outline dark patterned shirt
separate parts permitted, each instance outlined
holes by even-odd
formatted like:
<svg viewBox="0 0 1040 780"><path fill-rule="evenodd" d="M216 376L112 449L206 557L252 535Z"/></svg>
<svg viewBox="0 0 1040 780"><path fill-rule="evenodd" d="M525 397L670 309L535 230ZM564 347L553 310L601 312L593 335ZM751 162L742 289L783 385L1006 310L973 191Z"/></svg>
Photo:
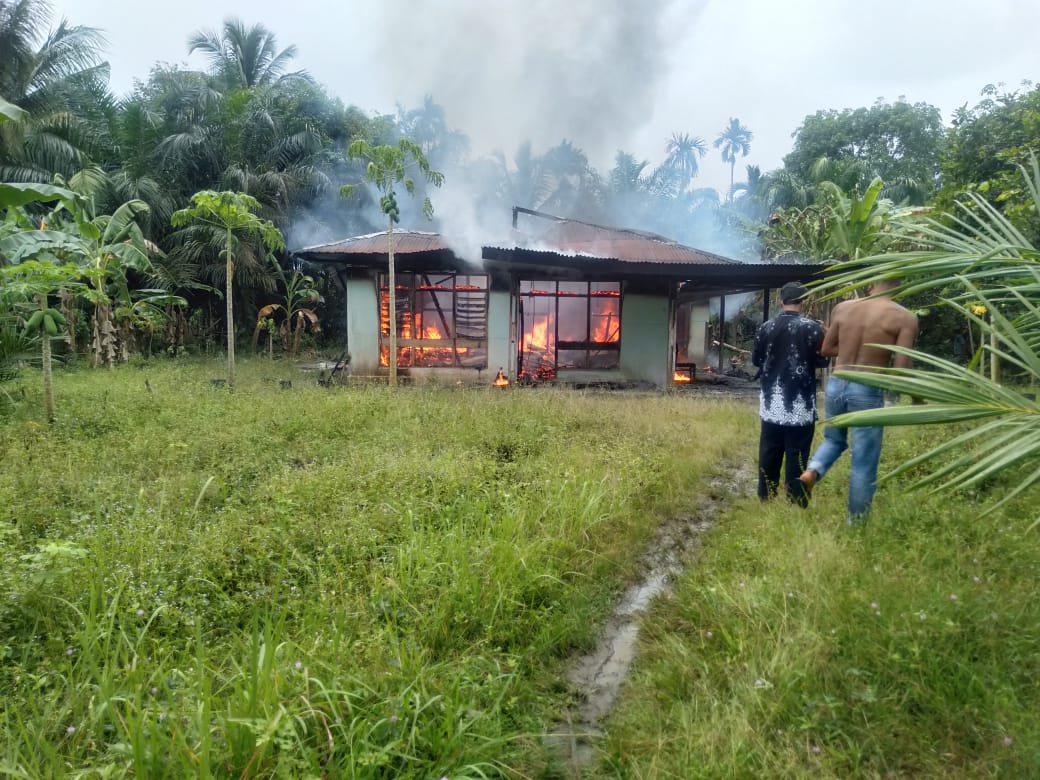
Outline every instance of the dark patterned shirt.
<svg viewBox="0 0 1040 780"><path fill-rule="evenodd" d="M816 369L826 367L828 361L818 353L825 333L821 324L794 311L783 311L761 326L756 335L752 361L760 370L761 387L760 396L760 416L762 420L783 425L807 425L816 421Z"/></svg>

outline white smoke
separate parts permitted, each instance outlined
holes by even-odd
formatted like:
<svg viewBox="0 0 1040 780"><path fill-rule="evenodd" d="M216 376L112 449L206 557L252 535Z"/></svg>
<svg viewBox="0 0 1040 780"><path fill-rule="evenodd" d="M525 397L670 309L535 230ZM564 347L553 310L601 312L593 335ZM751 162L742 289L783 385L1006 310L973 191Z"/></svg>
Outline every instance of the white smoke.
<svg viewBox="0 0 1040 780"><path fill-rule="evenodd" d="M523 141L530 141L537 155L566 138L581 147L596 168L607 169L616 150L625 146L652 115L674 46L707 4L707 0L493 0L447 0L419 3L408 0L385 0L379 6L376 34L381 36L378 72L384 73L386 91L409 105L418 105L427 93L443 106L452 123L470 137L476 154L502 151L508 158Z"/></svg>

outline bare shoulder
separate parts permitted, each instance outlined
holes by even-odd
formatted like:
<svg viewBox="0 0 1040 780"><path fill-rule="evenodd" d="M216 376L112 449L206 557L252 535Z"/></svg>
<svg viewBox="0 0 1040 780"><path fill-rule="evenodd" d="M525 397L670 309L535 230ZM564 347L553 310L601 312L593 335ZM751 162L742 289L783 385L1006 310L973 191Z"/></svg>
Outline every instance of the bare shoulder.
<svg viewBox="0 0 1040 780"><path fill-rule="evenodd" d="M911 310L897 303L893 302L893 310L899 314L905 323L917 323L918 319L917 315Z"/></svg>
<svg viewBox="0 0 1040 780"><path fill-rule="evenodd" d="M831 311L830 318L833 321L846 315L856 302L855 300L847 300L837 303Z"/></svg>

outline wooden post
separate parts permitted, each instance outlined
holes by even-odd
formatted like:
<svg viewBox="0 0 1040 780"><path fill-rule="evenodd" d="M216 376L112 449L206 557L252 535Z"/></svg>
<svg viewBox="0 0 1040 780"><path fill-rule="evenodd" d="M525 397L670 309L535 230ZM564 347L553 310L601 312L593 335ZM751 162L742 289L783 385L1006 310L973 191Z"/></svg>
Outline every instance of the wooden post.
<svg viewBox="0 0 1040 780"><path fill-rule="evenodd" d="M726 296L724 294L720 296L719 315L719 347L717 369L719 374L723 373L724 360L723 359L723 345L726 340L725 313L725 302Z"/></svg>

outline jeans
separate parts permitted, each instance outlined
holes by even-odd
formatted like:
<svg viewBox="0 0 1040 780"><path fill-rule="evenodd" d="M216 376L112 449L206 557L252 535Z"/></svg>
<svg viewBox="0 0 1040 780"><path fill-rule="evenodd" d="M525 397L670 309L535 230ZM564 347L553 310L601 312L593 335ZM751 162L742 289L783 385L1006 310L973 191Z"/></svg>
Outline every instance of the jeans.
<svg viewBox="0 0 1040 780"><path fill-rule="evenodd" d="M848 522L856 522L869 511L876 488L876 481L882 443L883 428L879 426L844 428L826 426L824 433L824 440L810 460L807 468L816 471L821 479L838 458L849 446L848 439L851 434L851 462L848 501ZM878 408L884 405L883 391L857 383L832 377L828 381L825 393L825 412L827 420L840 414Z"/></svg>
<svg viewBox="0 0 1040 780"><path fill-rule="evenodd" d="M808 504L808 494L799 478L808 460L815 429L815 423L803 425L783 425L762 420L760 433L758 495L763 501L777 494L782 464L784 469L784 481L786 496L793 502L803 507Z"/></svg>

